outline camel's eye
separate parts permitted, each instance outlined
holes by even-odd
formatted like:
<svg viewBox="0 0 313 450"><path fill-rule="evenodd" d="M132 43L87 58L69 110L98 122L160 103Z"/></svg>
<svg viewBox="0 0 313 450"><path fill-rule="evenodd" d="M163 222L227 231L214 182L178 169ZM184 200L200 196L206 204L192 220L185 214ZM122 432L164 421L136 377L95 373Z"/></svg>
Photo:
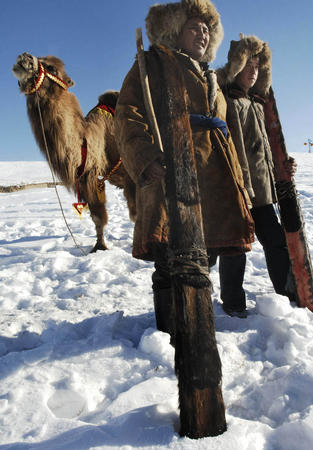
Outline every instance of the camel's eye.
<svg viewBox="0 0 313 450"><path fill-rule="evenodd" d="M51 65L47 65L46 68L47 71L55 75L57 74L57 71L55 67Z"/></svg>

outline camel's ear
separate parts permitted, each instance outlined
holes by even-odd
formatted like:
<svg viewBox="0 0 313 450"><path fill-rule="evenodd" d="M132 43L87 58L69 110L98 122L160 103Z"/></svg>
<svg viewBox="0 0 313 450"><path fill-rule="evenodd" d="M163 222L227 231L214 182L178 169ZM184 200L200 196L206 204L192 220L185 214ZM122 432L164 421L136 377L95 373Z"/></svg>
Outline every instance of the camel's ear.
<svg viewBox="0 0 313 450"><path fill-rule="evenodd" d="M71 78L67 78L66 81L66 82L69 88L70 87L75 85L75 83Z"/></svg>

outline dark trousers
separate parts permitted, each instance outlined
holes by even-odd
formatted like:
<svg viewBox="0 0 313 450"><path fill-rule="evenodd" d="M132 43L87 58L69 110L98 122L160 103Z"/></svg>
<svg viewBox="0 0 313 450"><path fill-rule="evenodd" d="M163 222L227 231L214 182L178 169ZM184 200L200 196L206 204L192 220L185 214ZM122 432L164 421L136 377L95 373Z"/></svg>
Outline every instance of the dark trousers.
<svg viewBox="0 0 313 450"><path fill-rule="evenodd" d="M284 232L279 222L275 211L273 205L267 205L262 207L252 208L251 212L255 223L255 233L264 250L268 272L276 293L283 295L287 295L286 290L286 284L288 275L290 268L290 262ZM246 263L246 255L242 254L237 256L221 256L219 262L219 269L221 296L222 301L226 307L237 310L243 310L246 306L246 302L245 293L243 287L244 274Z"/></svg>
<svg viewBox="0 0 313 450"><path fill-rule="evenodd" d="M152 287L154 291L161 289L166 289L171 288L171 279L169 269L167 262L167 261L163 260L165 261L159 261L154 263L155 270L152 275Z"/></svg>

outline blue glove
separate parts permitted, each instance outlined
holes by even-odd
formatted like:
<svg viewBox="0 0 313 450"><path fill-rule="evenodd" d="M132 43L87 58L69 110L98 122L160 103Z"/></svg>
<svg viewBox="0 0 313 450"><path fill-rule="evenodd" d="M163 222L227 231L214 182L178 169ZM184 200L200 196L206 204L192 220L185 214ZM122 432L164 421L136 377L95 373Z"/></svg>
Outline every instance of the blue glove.
<svg viewBox="0 0 313 450"><path fill-rule="evenodd" d="M204 115L196 114L191 114L189 115L190 119L190 124L193 125L199 126L210 129L214 129L219 128L227 140L227 136L228 138L227 127L226 122L217 117L213 117L211 118Z"/></svg>

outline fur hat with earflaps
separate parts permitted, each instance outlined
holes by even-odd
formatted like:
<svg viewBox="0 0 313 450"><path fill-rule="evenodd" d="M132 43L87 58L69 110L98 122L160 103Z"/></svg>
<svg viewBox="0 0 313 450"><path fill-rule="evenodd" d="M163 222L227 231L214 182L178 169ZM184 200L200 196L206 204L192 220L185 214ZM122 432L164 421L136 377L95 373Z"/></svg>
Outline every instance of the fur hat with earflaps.
<svg viewBox="0 0 313 450"><path fill-rule="evenodd" d="M184 25L188 19L195 17L200 17L208 25L210 36L209 45L202 59L203 62L210 62L214 60L218 48L223 38L224 34L222 25L220 21L220 16L212 2L209 0L181 0L181 2L162 4L158 4L151 7L146 18L146 30L149 40L152 45L162 45L171 49L175 49L178 37Z"/></svg>
<svg viewBox="0 0 313 450"><path fill-rule="evenodd" d="M240 34L240 41L231 41L230 48L228 54L228 63L222 68L217 70L218 82L221 87L223 87L227 84L234 82L236 77L244 68L249 59L255 57L259 57L259 74L256 82L251 91L260 95L263 96L267 95L272 82L271 75L271 52L267 43L252 35L250 36L245 36Z"/></svg>

